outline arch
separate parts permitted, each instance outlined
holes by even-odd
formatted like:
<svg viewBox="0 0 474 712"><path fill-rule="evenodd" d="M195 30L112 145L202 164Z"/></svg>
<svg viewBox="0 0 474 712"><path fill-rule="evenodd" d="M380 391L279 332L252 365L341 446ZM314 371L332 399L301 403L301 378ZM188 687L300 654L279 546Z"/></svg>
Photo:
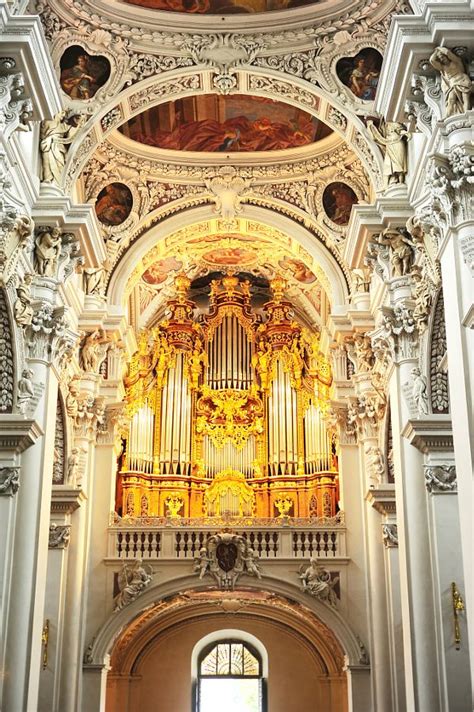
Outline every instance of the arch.
<svg viewBox="0 0 474 712"><path fill-rule="evenodd" d="M67 194L71 191L84 166L108 135L127 120L147 109L172 100L200 94L219 93L213 82L214 71L208 68L193 67L161 73L142 80L124 89L95 113L74 141L69 152L63 176L63 185ZM337 99L328 91L302 78L264 67L254 66L250 68L241 67L233 72L236 82L233 92L278 100L296 106L323 121L344 139L361 161L370 177L372 185L378 189L382 188L382 156L358 115ZM223 153L221 157L217 156L199 158L199 164L217 165L229 163L228 154ZM293 161L292 152L275 152L267 161ZM169 163L171 151L161 155L163 160ZM249 158L244 156L240 159L245 163ZM233 159L237 164L240 160L233 155ZM301 159L301 152L297 154Z"/></svg>
<svg viewBox="0 0 474 712"><path fill-rule="evenodd" d="M85 667L91 666L95 668L108 665L112 654L117 654L117 644L121 637L127 642L126 656L128 660L126 667L132 666L138 652L133 646L128 648L134 626L148 625L168 607L170 615L170 624L173 625L173 615L179 607L180 601L193 603L188 609L188 613L196 613L196 607L191 595L202 592L210 592L194 575L174 579L150 588L128 606L110 615L97 633L87 652ZM233 592L236 597L239 591L248 591L261 596L270 595L273 604L278 598L287 603L293 619L296 610L290 607L295 606L301 611L307 611L317 628L325 632L321 637L322 646L327 646L328 641L333 641L337 647L339 658L344 660L346 665L369 670L365 650L345 618L335 609L317 599L304 594L300 589L293 585L271 577L267 577L256 582L249 578L244 588ZM141 642L140 649L144 648Z"/></svg>
<svg viewBox="0 0 474 712"><path fill-rule="evenodd" d="M343 309L349 293L347 278L342 269L327 247L322 244L308 229L289 218L267 208L246 204L242 209L241 216L275 228L293 237L314 259L328 279L329 287L329 296L333 313ZM109 283L108 292L109 299L116 305L122 305L128 279L137 264L151 248L177 230L208 219L215 218L212 206L200 206L172 216L148 230L132 244L133 250L129 247L120 259L113 272Z"/></svg>

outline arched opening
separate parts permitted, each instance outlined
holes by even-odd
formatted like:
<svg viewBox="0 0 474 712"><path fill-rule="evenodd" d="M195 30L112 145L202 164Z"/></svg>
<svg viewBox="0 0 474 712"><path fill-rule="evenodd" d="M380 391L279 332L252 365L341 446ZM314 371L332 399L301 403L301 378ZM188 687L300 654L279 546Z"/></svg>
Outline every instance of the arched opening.
<svg viewBox="0 0 474 712"><path fill-rule="evenodd" d="M222 640L216 640L205 646L199 654L197 678L195 682L193 712L219 712L223 704L228 712L266 712L266 681L263 675L263 666L261 657L257 649L247 642L239 638L230 637Z"/></svg>

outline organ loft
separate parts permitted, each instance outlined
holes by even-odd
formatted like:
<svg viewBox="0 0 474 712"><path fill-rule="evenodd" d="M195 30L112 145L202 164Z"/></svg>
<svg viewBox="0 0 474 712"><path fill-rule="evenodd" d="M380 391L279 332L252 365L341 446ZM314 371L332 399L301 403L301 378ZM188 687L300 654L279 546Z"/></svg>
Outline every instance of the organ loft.
<svg viewBox="0 0 474 712"><path fill-rule="evenodd" d="M123 517L246 517L269 518L289 516L299 518L334 517L338 509L337 436L329 424L328 409L332 376L329 364L319 347L319 336L285 299L286 280L277 276L267 284L268 300L260 304L253 298L251 282L242 275L228 273L209 280L197 303L192 297L193 284L183 273L175 278L175 293L156 324L139 334L138 349L132 359L126 380L126 414L128 423L123 432L124 447L118 463L116 512Z"/></svg>

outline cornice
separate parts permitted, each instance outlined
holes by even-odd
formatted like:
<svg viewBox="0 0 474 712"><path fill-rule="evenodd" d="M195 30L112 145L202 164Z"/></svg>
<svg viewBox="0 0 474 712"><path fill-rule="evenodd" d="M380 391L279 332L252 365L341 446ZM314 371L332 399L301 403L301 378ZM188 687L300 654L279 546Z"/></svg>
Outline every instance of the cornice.
<svg viewBox="0 0 474 712"><path fill-rule="evenodd" d="M41 120L50 118L61 109L61 101L59 91L59 87L42 29L40 18L36 16L11 15L7 5L4 2L0 16L0 55L11 57L15 63L15 71L22 72L26 95L30 98L33 108L33 120Z"/></svg>
<svg viewBox="0 0 474 712"><path fill-rule="evenodd" d="M51 497L51 513L71 514L80 507L82 503L87 499L82 489L72 487L65 485L53 485Z"/></svg>
<svg viewBox="0 0 474 712"><path fill-rule="evenodd" d="M432 451L453 451L453 437L451 415L439 415L430 415L423 418L408 420L401 432L402 436L408 439L411 444L423 453L428 453Z"/></svg>
<svg viewBox="0 0 474 712"><path fill-rule="evenodd" d="M20 414L2 414L0 418L0 450L2 456L9 455L18 455L35 443L39 437L43 435L43 431L37 421L32 419L26 419Z"/></svg>
<svg viewBox="0 0 474 712"><path fill-rule="evenodd" d="M371 487L367 493L365 498L367 502L369 502L376 511L383 515L396 515L395 485L393 484L388 483Z"/></svg>

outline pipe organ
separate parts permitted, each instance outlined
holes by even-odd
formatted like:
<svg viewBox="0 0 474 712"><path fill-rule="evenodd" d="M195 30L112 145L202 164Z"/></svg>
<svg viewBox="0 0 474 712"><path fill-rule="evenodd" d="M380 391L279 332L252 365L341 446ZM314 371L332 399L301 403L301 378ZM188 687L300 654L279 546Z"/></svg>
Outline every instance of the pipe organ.
<svg viewBox="0 0 474 712"><path fill-rule="evenodd" d="M278 276L270 283L271 299L261 308L251 308L251 284L230 273L210 283L208 310L198 309L188 296L191 281L183 274L175 279L175 298L168 302L167 318L157 327L140 334L137 352L131 360L125 385L127 425L125 452L121 462L118 506L123 516L216 517L335 516L337 503L337 463L335 445L326 425L331 375L329 364L319 349L319 337L296 321L291 304L284 299L285 281Z"/></svg>

